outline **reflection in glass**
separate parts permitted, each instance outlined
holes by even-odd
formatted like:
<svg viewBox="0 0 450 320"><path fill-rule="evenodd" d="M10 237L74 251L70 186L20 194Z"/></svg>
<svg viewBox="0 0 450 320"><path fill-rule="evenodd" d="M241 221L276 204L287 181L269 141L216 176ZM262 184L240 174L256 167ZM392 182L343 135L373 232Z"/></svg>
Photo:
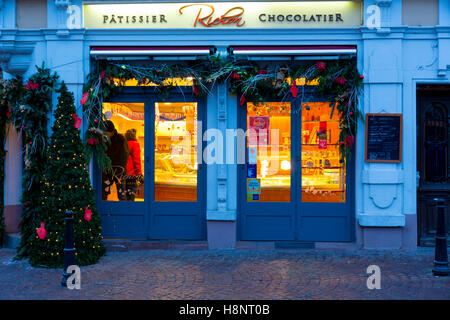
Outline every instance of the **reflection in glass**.
<svg viewBox="0 0 450 320"><path fill-rule="evenodd" d="M167 103L155 103L155 197L155 201L197 201L197 103Z"/></svg>
<svg viewBox="0 0 450 320"><path fill-rule="evenodd" d="M111 201L144 201L144 127L144 103L103 103L103 110L104 114L108 115L109 120L105 123L106 129L106 133L110 138L111 142L108 146L106 153L111 160L113 169L113 173L102 173L102 200Z"/></svg>
<svg viewBox="0 0 450 320"><path fill-rule="evenodd" d="M255 178L260 179L261 185L261 191L258 202L289 202L291 198L291 108L290 103L282 102L270 102L262 104L247 103L247 143L248 151L247 178ZM256 165L256 176L251 176L252 174L248 167ZM254 201L251 193L247 193L247 201Z"/></svg>
<svg viewBox="0 0 450 320"><path fill-rule="evenodd" d="M339 117L336 111L330 120L330 108L329 103L317 102L309 102L302 105L302 202L345 202L346 179L345 168L340 162L339 139L340 132L339 125Z"/></svg>

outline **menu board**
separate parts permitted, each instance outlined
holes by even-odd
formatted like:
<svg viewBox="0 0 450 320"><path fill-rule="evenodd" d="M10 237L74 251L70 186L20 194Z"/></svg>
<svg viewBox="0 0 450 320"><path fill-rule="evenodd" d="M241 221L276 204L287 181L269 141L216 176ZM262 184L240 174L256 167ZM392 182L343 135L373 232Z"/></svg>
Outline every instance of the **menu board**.
<svg viewBox="0 0 450 320"><path fill-rule="evenodd" d="M365 162L371 162L401 163L402 158L402 114L375 114L366 114L365 121Z"/></svg>

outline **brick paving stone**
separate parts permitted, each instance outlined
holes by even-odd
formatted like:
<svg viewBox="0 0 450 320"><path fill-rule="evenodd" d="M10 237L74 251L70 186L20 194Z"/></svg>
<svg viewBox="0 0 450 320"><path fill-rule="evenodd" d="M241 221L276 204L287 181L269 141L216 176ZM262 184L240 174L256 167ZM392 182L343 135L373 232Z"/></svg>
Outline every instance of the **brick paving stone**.
<svg viewBox="0 0 450 320"><path fill-rule="evenodd" d="M304 249L232 250L219 251L215 250L148 250L108 252L97 264L81 268L81 290L69 290L60 286L62 273L60 269L32 268L26 260L14 261L15 250L7 249L0 249L0 282L2 286L0 293L0 299L154 299L162 300L185 299L190 300L229 299L233 300L272 299L314 299L450 299L450 277L434 277L431 272L433 267L434 253L433 248L420 248L414 251L342 251ZM368 266L373 264L381 267L381 290L369 290L365 284L369 275L365 272Z"/></svg>

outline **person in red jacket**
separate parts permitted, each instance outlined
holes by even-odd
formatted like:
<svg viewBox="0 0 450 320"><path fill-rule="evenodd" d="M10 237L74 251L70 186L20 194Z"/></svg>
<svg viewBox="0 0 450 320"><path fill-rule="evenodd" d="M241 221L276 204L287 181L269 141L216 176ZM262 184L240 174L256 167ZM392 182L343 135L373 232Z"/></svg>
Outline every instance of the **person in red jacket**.
<svg viewBox="0 0 450 320"><path fill-rule="evenodd" d="M136 138L136 129L130 129L125 133L125 137L128 142L129 150L129 155L127 165L127 178L126 182L127 198L128 201L134 201L137 188L137 179L142 175L141 166L141 157L140 146Z"/></svg>

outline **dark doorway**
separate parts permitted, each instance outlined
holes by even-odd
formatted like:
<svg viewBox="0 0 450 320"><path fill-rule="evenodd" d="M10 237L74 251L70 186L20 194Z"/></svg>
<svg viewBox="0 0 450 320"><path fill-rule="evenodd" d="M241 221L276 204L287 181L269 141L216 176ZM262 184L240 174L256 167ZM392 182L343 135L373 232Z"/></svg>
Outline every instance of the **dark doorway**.
<svg viewBox="0 0 450 320"><path fill-rule="evenodd" d="M433 198L444 198L449 204L450 198L450 169L449 154L450 120L449 116L450 106L450 85L419 85L417 90L417 170L420 178L419 182L417 200L418 198L418 246L434 246L435 242L436 228L436 210L433 205ZM446 214L447 231L449 229L448 208Z"/></svg>

